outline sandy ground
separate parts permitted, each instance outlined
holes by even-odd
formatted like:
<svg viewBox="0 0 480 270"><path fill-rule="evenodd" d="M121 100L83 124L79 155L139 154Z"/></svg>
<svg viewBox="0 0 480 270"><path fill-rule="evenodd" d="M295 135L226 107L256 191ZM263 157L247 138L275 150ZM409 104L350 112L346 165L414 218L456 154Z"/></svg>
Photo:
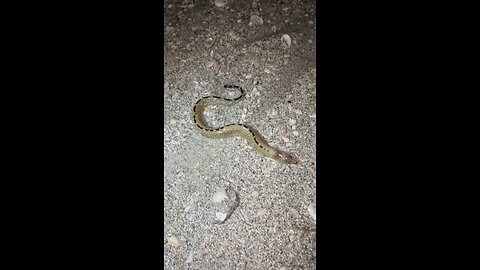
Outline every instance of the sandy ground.
<svg viewBox="0 0 480 270"><path fill-rule="evenodd" d="M316 269L316 236L315 222L306 210L309 205L316 202L316 139L316 62L315 58L316 36L315 1L229 1L225 7L218 7L208 0L165 1L164 44L165 89L164 94L164 176L164 223L164 263L165 269ZM274 162L259 155L242 138L210 139L204 137L196 131L191 117L193 106L198 99L210 95L227 97L231 94L223 88L223 84L235 84L246 90L246 98L232 107L219 106L207 108L206 117L211 126L220 126L232 123L246 123L257 129L271 145L292 153L301 160L298 165L286 165ZM221 207L234 211L224 223L213 224ZM215 193L226 189L228 198L218 204L211 201ZM281 38L286 33L291 39L291 45L288 49Z"/></svg>

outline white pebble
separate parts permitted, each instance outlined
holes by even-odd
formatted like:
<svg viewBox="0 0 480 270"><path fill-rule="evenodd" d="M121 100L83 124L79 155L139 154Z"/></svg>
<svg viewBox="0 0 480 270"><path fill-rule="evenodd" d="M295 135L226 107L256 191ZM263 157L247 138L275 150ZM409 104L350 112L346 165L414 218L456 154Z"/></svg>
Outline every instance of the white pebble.
<svg viewBox="0 0 480 270"><path fill-rule="evenodd" d="M227 1L225 0L215 0L215 6L220 7L224 7L227 3Z"/></svg>
<svg viewBox="0 0 480 270"><path fill-rule="evenodd" d="M296 121L295 119L291 119L290 117L289 122L289 123L293 125L294 123L295 125Z"/></svg>
<svg viewBox="0 0 480 270"><path fill-rule="evenodd" d="M315 203L311 203L307 208L307 210L310 215L314 220L316 223L316 205Z"/></svg>
<svg viewBox="0 0 480 270"><path fill-rule="evenodd" d="M227 214L220 212L216 212L215 215L217 220L222 222L226 219L227 215Z"/></svg>
<svg viewBox="0 0 480 270"><path fill-rule="evenodd" d="M287 48L290 48L291 46L291 41L292 43L290 36L286 34L284 34L283 36L282 34L281 40L282 44Z"/></svg>
<svg viewBox="0 0 480 270"><path fill-rule="evenodd" d="M293 135L296 136L300 135L299 134L299 132L295 130L294 132L293 130Z"/></svg>
<svg viewBox="0 0 480 270"><path fill-rule="evenodd" d="M252 91L252 95L259 96L260 96L260 92L258 91L257 87L254 87Z"/></svg>
<svg viewBox="0 0 480 270"><path fill-rule="evenodd" d="M186 263L190 263L193 262L193 250L190 250L187 256L187 258Z"/></svg>

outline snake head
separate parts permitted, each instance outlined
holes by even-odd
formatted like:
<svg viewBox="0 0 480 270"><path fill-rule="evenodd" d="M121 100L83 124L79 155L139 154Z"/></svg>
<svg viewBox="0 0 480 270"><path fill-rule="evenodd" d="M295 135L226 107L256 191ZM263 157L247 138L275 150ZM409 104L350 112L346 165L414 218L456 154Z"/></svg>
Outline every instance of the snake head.
<svg viewBox="0 0 480 270"><path fill-rule="evenodd" d="M281 150L277 150L277 155L276 160L282 163L287 164L298 164L298 161L294 156L287 152Z"/></svg>

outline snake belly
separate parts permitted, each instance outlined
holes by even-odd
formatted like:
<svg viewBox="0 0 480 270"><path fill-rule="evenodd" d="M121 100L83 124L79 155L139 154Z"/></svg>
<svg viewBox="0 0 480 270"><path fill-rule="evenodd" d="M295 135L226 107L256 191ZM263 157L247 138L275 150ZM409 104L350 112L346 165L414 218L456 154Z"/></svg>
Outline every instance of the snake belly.
<svg viewBox="0 0 480 270"><path fill-rule="evenodd" d="M298 162L294 156L287 152L270 146L264 138L260 134L260 133L250 126L243 124L230 124L222 127L216 128L211 127L205 122L204 111L207 106L214 105L224 105L229 106L234 104L240 100L244 96L244 92L242 88L234 85L225 85L224 88L235 88L240 90L242 94L238 97L233 99L224 98L216 96L208 96L201 99L196 102L193 108L193 120L198 130L204 137L216 139L238 136L244 138L253 148L256 152L265 157L284 164L297 164Z"/></svg>

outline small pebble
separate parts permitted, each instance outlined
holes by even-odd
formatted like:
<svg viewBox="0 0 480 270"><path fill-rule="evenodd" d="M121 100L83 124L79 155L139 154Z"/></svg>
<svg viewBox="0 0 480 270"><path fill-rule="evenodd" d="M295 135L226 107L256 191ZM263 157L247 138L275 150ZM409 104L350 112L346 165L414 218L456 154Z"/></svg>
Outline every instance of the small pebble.
<svg viewBox="0 0 480 270"><path fill-rule="evenodd" d="M193 262L193 250L190 250L187 256L186 263L190 263Z"/></svg>
<svg viewBox="0 0 480 270"><path fill-rule="evenodd" d="M211 61L207 63L206 66L208 68L212 68L210 67L214 66L215 62L213 61Z"/></svg>
<svg viewBox="0 0 480 270"><path fill-rule="evenodd" d="M260 17L256 15L252 15L250 18L249 24L248 24L249 26L258 25L263 25L263 19Z"/></svg>
<svg viewBox="0 0 480 270"><path fill-rule="evenodd" d="M265 73L269 74L273 73L272 72L267 66L264 70Z"/></svg>
<svg viewBox="0 0 480 270"><path fill-rule="evenodd" d="M296 128L295 124L294 126L293 124L291 128L293 129L291 130L293 130L297 129Z"/></svg>
<svg viewBox="0 0 480 270"><path fill-rule="evenodd" d="M281 40L282 44L287 48L290 48L291 46L292 41L291 40L290 36L286 34L284 34L283 36L282 34Z"/></svg>
<svg viewBox="0 0 480 270"><path fill-rule="evenodd" d="M295 130L294 132L293 130L293 135L296 136L300 135L299 134L299 132Z"/></svg>
<svg viewBox="0 0 480 270"><path fill-rule="evenodd" d="M307 208L307 210L308 212L315 222L316 222L316 205L315 203L311 203Z"/></svg>
<svg viewBox="0 0 480 270"><path fill-rule="evenodd" d="M290 117L289 122L289 123L293 125L294 123L295 125L296 121L295 119L291 119Z"/></svg>
<svg viewBox="0 0 480 270"><path fill-rule="evenodd" d="M252 193L252 196L256 198L257 197L259 197L260 193L258 191L254 190Z"/></svg>
<svg viewBox="0 0 480 270"><path fill-rule="evenodd" d="M298 115L302 115L302 111L298 109L294 109L294 112Z"/></svg>
<svg viewBox="0 0 480 270"><path fill-rule="evenodd" d="M257 209L259 210L257 211L255 216L258 217L260 217L266 214L267 213L267 209L263 208L259 208L261 209Z"/></svg>
<svg viewBox="0 0 480 270"><path fill-rule="evenodd" d="M181 241L175 236L172 236L168 238L168 244L169 244L175 247L179 247L181 245Z"/></svg>
<svg viewBox="0 0 480 270"><path fill-rule="evenodd" d="M206 39L204 44L206 48L207 47L208 48L212 46L214 42L214 39L210 37Z"/></svg>
<svg viewBox="0 0 480 270"><path fill-rule="evenodd" d="M227 4L227 0L215 0L214 2L215 6L219 7L223 7Z"/></svg>
<svg viewBox="0 0 480 270"><path fill-rule="evenodd" d="M289 138L284 137L282 138L284 142L284 143L288 143L289 142Z"/></svg>

